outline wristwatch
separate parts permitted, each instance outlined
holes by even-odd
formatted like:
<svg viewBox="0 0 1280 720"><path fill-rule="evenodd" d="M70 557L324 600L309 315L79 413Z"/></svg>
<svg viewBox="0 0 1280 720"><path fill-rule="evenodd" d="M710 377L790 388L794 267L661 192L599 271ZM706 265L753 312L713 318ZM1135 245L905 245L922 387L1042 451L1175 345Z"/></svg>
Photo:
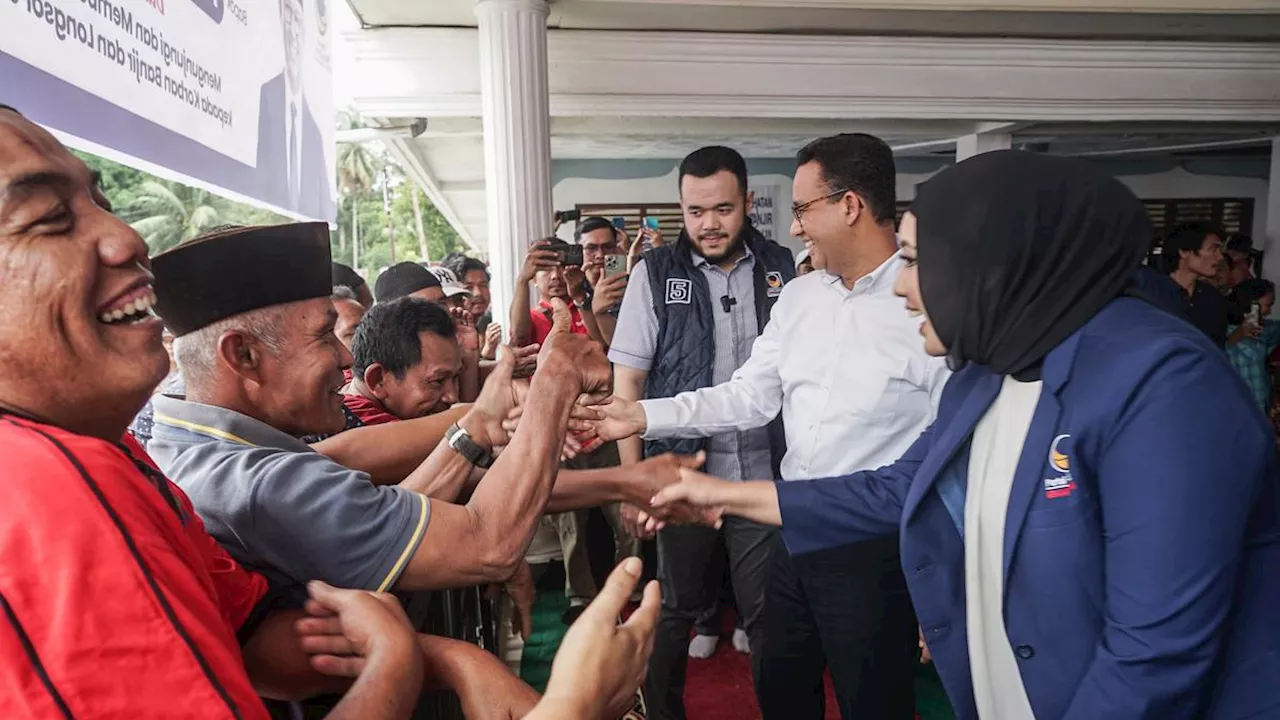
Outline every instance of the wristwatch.
<svg viewBox="0 0 1280 720"><path fill-rule="evenodd" d="M455 422L446 430L445 439L451 448L476 467L487 468L493 464L493 454L476 443L465 429Z"/></svg>

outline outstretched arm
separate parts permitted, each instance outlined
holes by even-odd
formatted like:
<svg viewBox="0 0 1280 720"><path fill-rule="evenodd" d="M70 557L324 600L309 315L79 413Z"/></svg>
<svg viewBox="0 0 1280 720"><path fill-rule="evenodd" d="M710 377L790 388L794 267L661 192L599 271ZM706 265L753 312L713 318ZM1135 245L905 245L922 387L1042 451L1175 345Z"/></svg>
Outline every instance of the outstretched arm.
<svg viewBox="0 0 1280 720"><path fill-rule="evenodd" d="M724 481L690 470L683 470L684 481L658 492L653 504L658 508L684 503L782 528L782 538L792 554L799 555L839 546L897 532L906 496L917 469L930 450L932 431L930 427L895 464L877 470L830 478L779 482L757 481L742 483Z"/></svg>

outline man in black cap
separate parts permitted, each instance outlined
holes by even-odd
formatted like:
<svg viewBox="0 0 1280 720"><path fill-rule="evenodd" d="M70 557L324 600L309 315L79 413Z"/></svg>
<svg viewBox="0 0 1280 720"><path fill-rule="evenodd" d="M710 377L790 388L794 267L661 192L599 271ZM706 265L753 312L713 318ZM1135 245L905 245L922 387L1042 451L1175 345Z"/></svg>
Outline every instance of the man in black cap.
<svg viewBox="0 0 1280 720"><path fill-rule="evenodd" d="M364 278L357 272L349 266L333 261L331 274L333 287L349 287L356 296L356 298L366 309L372 306L374 302L374 297Z"/></svg>
<svg viewBox="0 0 1280 720"><path fill-rule="evenodd" d="M538 371L523 394L522 428L509 438L501 425L515 405L511 356L500 361L475 406L461 409L442 440L429 439L434 449L422 460L424 418L353 430L319 444L320 454L296 438L342 429L342 370L351 365L351 356L332 334L335 314L329 298L328 242L322 222L261 228L239 228L188 243L156 257L158 311L177 338L174 353L187 378L187 400L158 396L151 451L165 470L179 479L213 534L235 557L275 578L324 578L342 586L412 591L506 581L517 568L549 499L569 417L579 394L607 391L611 372L601 352L585 338L568 333L568 309L560 303L557 325L540 351ZM556 511L651 495L655 488L678 480L680 467L697 463L668 457L622 472L587 471L556 482ZM359 434L358 446L422 461L404 476L373 478L350 467L368 467L325 445ZM465 506L434 499L455 496L477 467L490 467ZM494 446L507 446L494 462Z"/></svg>
<svg viewBox="0 0 1280 720"><path fill-rule="evenodd" d="M401 297L411 296L437 303L444 301L445 293L440 280L435 274L418 263L406 261L389 267L379 275L375 283L375 295L378 302L384 302Z"/></svg>

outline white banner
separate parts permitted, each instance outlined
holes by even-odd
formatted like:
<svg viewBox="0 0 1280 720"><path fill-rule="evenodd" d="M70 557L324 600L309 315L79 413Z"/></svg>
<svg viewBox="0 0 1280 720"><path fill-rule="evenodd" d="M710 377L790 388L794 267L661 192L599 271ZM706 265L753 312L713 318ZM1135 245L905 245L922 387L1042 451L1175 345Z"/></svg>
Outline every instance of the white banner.
<svg viewBox="0 0 1280 720"><path fill-rule="evenodd" d="M122 160L182 181L208 187L294 216L334 220L334 120L328 0L278 0L255 4L244 0L0 0L0 102L11 105L33 120Z"/></svg>
<svg viewBox="0 0 1280 720"><path fill-rule="evenodd" d="M754 200L749 215L758 231L767 239L776 241L778 234L776 227L777 218L776 207L776 201L779 194L777 185L767 185L763 186L755 186L750 189L754 192Z"/></svg>

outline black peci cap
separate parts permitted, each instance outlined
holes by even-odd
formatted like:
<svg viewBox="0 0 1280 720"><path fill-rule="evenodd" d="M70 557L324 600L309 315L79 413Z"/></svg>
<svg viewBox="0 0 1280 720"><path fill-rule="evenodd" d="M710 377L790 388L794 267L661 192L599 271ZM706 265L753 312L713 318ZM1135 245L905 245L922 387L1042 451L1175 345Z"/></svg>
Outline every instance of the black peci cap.
<svg viewBox="0 0 1280 720"><path fill-rule="evenodd" d="M180 337L232 316L267 307L329 296L332 290L329 230L325 222L309 222L272 226L233 227L216 230L158 255L151 260L157 298L156 311L172 334Z"/></svg>
<svg viewBox="0 0 1280 720"><path fill-rule="evenodd" d="M415 262L405 261L392 266L380 274L375 282L374 292L377 302L383 302L410 295L424 289L443 286L441 282L433 272Z"/></svg>
<svg viewBox="0 0 1280 720"><path fill-rule="evenodd" d="M345 286L355 290L367 284L365 279L352 268L344 264L336 262L331 262L332 267L331 274L333 286Z"/></svg>

